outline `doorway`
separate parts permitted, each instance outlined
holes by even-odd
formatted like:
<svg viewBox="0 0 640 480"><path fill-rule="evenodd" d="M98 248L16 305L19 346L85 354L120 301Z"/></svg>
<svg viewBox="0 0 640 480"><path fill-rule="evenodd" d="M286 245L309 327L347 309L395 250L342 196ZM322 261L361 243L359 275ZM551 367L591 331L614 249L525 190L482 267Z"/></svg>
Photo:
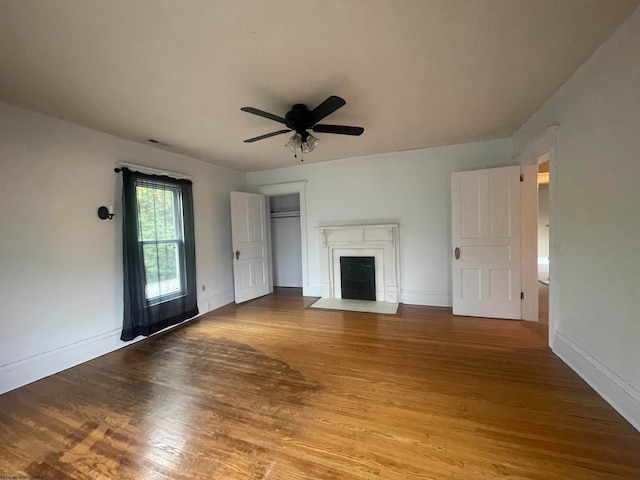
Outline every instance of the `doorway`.
<svg viewBox="0 0 640 480"><path fill-rule="evenodd" d="M301 243L300 198L298 193L273 196L268 198L269 204L270 220L273 287L289 287L302 288L303 285Z"/></svg>
<svg viewBox="0 0 640 480"><path fill-rule="evenodd" d="M275 184L257 186L256 189L259 193L267 197L267 205L270 205L269 198L291 195L297 196L299 208L300 240L300 248L302 280L302 294L309 296L319 296L309 290L308 269L307 221L306 206L306 181L299 181ZM273 259L271 243L271 222L267 222L269 245L268 249L270 266L271 268ZM270 285L270 291L273 292L273 275L269 277ZM273 267L269 270L273 273Z"/></svg>
<svg viewBox="0 0 640 480"><path fill-rule="evenodd" d="M538 165L538 260L538 281L548 286L549 284L549 229L550 225L549 220L549 160L545 160Z"/></svg>
<svg viewBox="0 0 640 480"><path fill-rule="evenodd" d="M539 158L538 169L538 219L537 223L538 229L538 275L539 317L539 321L543 323L548 323L549 300L550 264L549 242L550 234L550 203L549 172L550 166L549 155L545 154Z"/></svg>
<svg viewBox="0 0 640 480"><path fill-rule="evenodd" d="M518 163L525 168L531 168L534 176L543 173L547 178L547 190L549 201L549 214L548 221L542 225L548 225L548 253L549 285L547 286L538 281L538 227L538 198L532 199L532 207L523 216L523 221L531 223L531 229L527 236L528 241L524 249L524 259L526 263L526 277L531 279L532 283L525 291L525 301L531 307L535 303L535 316L530 319L548 323L548 345L553 348L556 329L558 307L557 303L561 286L556 275L555 260L561 248L555 239L555 228L557 204L557 164L558 152L557 141L558 125L552 125L537 137L530 141L517 156ZM548 173L539 171L539 165L548 162ZM534 197L540 192L534 183ZM530 313L534 313L532 308Z"/></svg>

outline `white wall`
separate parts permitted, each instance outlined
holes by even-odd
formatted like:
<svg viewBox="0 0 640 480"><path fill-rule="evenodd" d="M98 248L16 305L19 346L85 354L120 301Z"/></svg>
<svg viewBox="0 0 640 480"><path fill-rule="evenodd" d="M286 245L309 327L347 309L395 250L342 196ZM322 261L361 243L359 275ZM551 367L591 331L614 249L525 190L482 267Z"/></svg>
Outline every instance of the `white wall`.
<svg viewBox="0 0 640 480"><path fill-rule="evenodd" d="M512 164L510 140L497 140L378 155L296 166L280 169L247 174L247 184L250 189L260 185L307 180L308 257L309 285L304 288L305 295L321 296L319 265L319 236L316 226L356 224L399 223L402 299L403 303L430 305L451 305L450 176L452 172Z"/></svg>
<svg viewBox="0 0 640 480"><path fill-rule="evenodd" d="M122 283L119 200L115 189L120 177L112 171L118 161L127 161L187 174L193 178L197 267L198 301L201 312L233 301L229 200L229 190L244 187L243 174L94 131L0 102L0 393L102 354L124 345L119 339L122 317ZM99 206L108 204L112 199L116 205L116 216L113 221L99 220L96 213Z"/></svg>
<svg viewBox="0 0 640 480"><path fill-rule="evenodd" d="M640 71L640 10L636 10L628 20L514 136L514 145L518 152L550 125L558 124L556 162L552 165L551 189L556 188L555 204L551 208L551 302L556 304L554 350L640 430Z"/></svg>

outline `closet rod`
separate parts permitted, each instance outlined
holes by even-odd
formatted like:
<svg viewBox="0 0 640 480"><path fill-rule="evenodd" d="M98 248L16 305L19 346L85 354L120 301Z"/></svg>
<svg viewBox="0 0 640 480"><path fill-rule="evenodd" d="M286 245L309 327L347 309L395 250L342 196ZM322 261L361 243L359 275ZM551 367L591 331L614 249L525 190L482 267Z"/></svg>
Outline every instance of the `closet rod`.
<svg viewBox="0 0 640 480"><path fill-rule="evenodd" d="M300 213L296 211L297 212L275 212L270 214L271 219L272 218L285 218L296 217L300 217Z"/></svg>

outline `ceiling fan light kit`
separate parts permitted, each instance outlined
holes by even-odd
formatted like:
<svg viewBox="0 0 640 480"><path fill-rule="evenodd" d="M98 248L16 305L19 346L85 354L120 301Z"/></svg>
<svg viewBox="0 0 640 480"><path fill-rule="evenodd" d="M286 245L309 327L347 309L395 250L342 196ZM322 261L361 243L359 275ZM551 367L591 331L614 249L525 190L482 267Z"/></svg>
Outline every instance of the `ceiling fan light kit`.
<svg viewBox="0 0 640 480"><path fill-rule="evenodd" d="M319 140L315 137L313 135L309 134L306 140L302 142L301 148L303 153L309 153L314 150L319 143Z"/></svg>
<svg viewBox="0 0 640 480"><path fill-rule="evenodd" d="M295 133L284 146L293 152L297 158L297 149L300 149L302 153L309 153L315 149L319 142L317 138L312 135L307 133L305 140L302 135L298 133Z"/></svg>
<svg viewBox="0 0 640 480"><path fill-rule="evenodd" d="M295 104L289 112L283 117L278 116L252 107L244 107L240 110L284 124L288 128L245 140L244 143L251 143L278 135L295 131L285 146L297 156L296 150L300 149L302 153L309 153L315 149L320 141L306 130L310 129L314 132L358 136L364 132L363 127L321 124L317 123L346 104L345 100L336 96L330 96L313 110L309 110L305 104Z"/></svg>

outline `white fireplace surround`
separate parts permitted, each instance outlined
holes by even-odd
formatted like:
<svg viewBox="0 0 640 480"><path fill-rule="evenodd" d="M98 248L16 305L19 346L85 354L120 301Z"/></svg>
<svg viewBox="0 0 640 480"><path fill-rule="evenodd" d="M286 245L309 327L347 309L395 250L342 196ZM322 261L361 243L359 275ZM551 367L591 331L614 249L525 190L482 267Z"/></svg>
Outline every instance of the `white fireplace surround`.
<svg viewBox="0 0 640 480"><path fill-rule="evenodd" d="M330 226L317 227L320 233L320 269L322 292L322 298L341 298L340 256L367 256L374 257L376 290L376 300L394 303L398 303L400 296L400 288L399 284L400 274L398 227L397 223L384 225L364 225Z"/></svg>

